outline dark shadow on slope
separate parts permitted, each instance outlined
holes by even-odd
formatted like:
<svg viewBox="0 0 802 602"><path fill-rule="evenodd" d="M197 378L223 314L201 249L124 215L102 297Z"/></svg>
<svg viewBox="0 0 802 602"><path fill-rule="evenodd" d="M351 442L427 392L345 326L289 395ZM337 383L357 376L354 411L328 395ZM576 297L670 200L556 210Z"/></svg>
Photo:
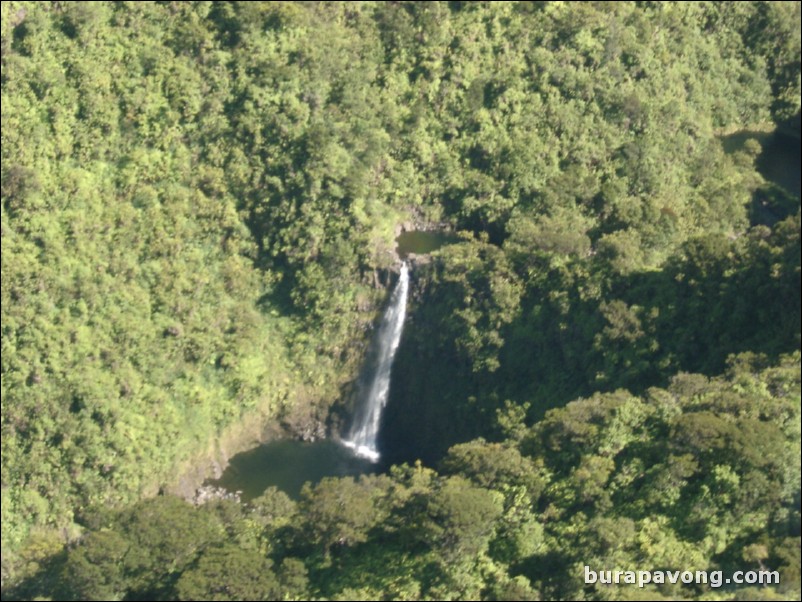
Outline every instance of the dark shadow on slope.
<svg viewBox="0 0 802 602"><path fill-rule="evenodd" d="M715 375L724 371L728 355L746 351L764 354L771 358L800 348L799 212L773 228L759 226L737 241L717 234L691 241L662 270L609 278L604 301L583 298L581 281L563 287L555 280L542 289L530 287L517 319L504 330L505 344L499 356L501 366L494 372L473 372L470 361L443 333L454 331L446 327L452 316L448 309L460 305L424 273L419 276L419 298L410 306L405 336L397 353L389 402L384 415L380 447L386 463L422 461L433 466L451 445L480 436L496 437L496 413L506 400L530 404L529 421L536 421L548 410L590 393L625 388L637 394L652 386L664 386L678 371ZM598 270L610 269L599 260Z"/></svg>

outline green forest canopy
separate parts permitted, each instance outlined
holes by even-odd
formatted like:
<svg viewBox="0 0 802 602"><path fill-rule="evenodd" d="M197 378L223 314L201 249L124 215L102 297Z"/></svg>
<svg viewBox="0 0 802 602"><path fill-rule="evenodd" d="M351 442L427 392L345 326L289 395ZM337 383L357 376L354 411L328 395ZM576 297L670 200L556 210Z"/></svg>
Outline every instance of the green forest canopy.
<svg viewBox="0 0 802 602"><path fill-rule="evenodd" d="M10 597L229 599L606 598L639 593L583 586L581 565L735 570L768 567L782 571L782 584L770 591L716 592L717 596L799 596L800 287L799 198L763 179L754 166L762 150L756 137L727 153L721 136L745 130L798 126L800 103L800 8L794 2L682 3L500 3L4 2L2 6L2 578ZM384 292L373 284L392 264L396 226L408 222L448 224L461 238L418 269L409 329L399 353L392 412L418 415L431 446L399 453L398 461L422 457L431 467L402 465L381 476L322 481L294 501L273 490L247 507L221 501L197 509L171 496L152 498L222 437L245 423L280 424L297 435L319 427L354 378ZM654 595L710 598L710 590L662 588Z"/></svg>

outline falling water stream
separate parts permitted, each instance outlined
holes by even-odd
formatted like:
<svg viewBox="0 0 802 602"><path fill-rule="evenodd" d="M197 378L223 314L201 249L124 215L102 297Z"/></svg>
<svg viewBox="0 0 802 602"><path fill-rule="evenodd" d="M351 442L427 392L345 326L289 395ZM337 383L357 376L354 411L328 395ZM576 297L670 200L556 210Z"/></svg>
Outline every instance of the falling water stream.
<svg viewBox="0 0 802 602"><path fill-rule="evenodd" d="M378 334L378 356L376 360L376 368L366 393L357 402L356 413L347 438L343 439L343 444L354 450L355 455L375 462L379 461L378 438L382 412L387 402L390 386L392 363L402 335L406 312L406 305L409 286L409 276L407 263L402 263L399 280L392 294L390 303L383 317Z"/></svg>
<svg viewBox="0 0 802 602"><path fill-rule="evenodd" d="M207 483L234 492L239 492L243 501L248 501L262 494L268 487L275 486L294 498L298 498L305 482L316 483L326 476L353 476L376 472L379 468L378 437L382 412L388 400L392 362L400 341L406 313L406 304L409 286L409 267L404 263L401 267L400 275L378 329L374 353L367 367L364 381L358 389L355 414L350 428L340 444L334 440L307 442L291 440L276 440L236 455L231 461L221 478Z"/></svg>
<svg viewBox="0 0 802 602"><path fill-rule="evenodd" d="M289 440L273 441L233 457L221 480L209 482L231 491L242 491L244 501L259 496L268 486L275 486L297 498L304 482L316 483L326 476L354 476L381 470L377 438L382 414L389 397L390 372L404 323L409 282L408 267L404 265L378 332L376 369L361 389L365 392L358 398L353 423L344 437L351 450L329 439L311 443ZM776 136L768 141L758 163L765 178L784 188L792 195L799 197L799 138ZM407 424L386 424L384 461L404 461L427 456L432 430L419 428L419 416L410 416ZM397 252L402 259L411 253L427 254L445 245L458 242L455 238L436 232L407 232L397 239ZM752 132L746 132L731 138L729 152L734 152L742 148L741 138L757 137ZM778 179L777 173L785 174L787 181ZM397 448L397 441L404 441L404 449ZM393 437L387 438L388 430Z"/></svg>

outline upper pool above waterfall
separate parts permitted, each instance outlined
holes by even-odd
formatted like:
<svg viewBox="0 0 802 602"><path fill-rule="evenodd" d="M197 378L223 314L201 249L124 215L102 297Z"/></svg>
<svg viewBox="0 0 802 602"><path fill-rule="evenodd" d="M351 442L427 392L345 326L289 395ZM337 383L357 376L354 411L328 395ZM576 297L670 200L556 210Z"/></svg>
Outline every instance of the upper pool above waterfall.
<svg viewBox="0 0 802 602"><path fill-rule="evenodd" d="M396 238L396 250L399 257L405 259L411 254L427 254L437 250L445 245L458 242L459 238L454 233L438 230L432 231L413 230L403 232Z"/></svg>

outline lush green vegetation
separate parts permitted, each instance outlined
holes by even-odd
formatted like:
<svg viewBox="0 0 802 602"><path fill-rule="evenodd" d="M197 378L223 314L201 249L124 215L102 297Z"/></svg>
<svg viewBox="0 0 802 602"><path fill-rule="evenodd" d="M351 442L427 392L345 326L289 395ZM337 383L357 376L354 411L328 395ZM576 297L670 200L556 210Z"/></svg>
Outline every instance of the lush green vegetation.
<svg viewBox="0 0 802 602"><path fill-rule="evenodd" d="M581 567L734 570L766 567L782 571L783 584L768 591L660 587L655 597L800 596L800 201L761 177L755 167L762 148L755 137L727 153L722 136L772 123L792 123L800 108L799 3L498 3L6 2L2 3L2 575L9 596L81 599L448 599L619 598L643 591L584 586ZM447 223L461 238L417 268L408 329L397 359L386 447L403 464L380 476L322 481L294 501L272 489L248 506L220 501L197 508L171 496L152 496L242 423L282 424L295 434L315 433L355 373L384 291L374 287L392 265L395 228L402 222Z"/></svg>
<svg viewBox="0 0 802 602"><path fill-rule="evenodd" d="M735 571L769 566L781 572L780 597L799 595L799 512L790 505L800 488L799 419L800 355L795 352L769 368L755 355L734 356L724 377L678 374L666 389L652 388L639 397L622 390L573 401L528 429L513 415L500 416L508 437L498 443L479 439L452 447L443 460L439 474L420 465L393 468L389 475L325 480L313 487L306 487L297 503L273 488L248 505L222 501L196 508L169 495L148 500L116 513L97 509L86 514L87 533L77 545L49 560L42 579L31 580L15 593L22 598L47 593L61 599L310 599L538 599L621 598L628 591L585 588L582 567L645 567ZM673 599L711 593L681 585L661 588L657 594Z"/></svg>

